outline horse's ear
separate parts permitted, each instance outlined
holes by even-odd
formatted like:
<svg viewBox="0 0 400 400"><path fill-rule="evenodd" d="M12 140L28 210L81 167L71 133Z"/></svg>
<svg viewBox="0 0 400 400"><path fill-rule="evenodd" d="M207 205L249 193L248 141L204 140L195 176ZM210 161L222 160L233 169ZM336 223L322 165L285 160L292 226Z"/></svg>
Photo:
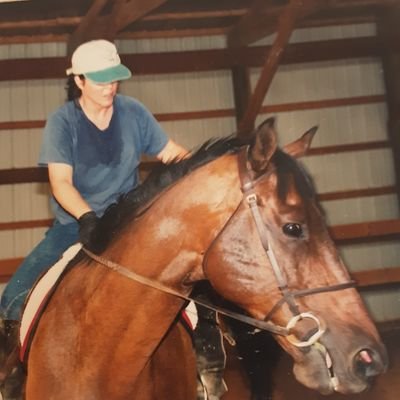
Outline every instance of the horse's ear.
<svg viewBox="0 0 400 400"><path fill-rule="evenodd" d="M274 154L277 148L277 137L276 132L274 126L275 118L269 118L260 125L257 129L255 135L254 142L250 149L249 156L249 161L252 168L254 172L259 173L265 171L273 154Z"/></svg>
<svg viewBox="0 0 400 400"><path fill-rule="evenodd" d="M295 158L303 157L308 151L310 147L313 138L318 128L319 127L315 126L310 129L305 133L297 140L283 147L284 152Z"/></svg>

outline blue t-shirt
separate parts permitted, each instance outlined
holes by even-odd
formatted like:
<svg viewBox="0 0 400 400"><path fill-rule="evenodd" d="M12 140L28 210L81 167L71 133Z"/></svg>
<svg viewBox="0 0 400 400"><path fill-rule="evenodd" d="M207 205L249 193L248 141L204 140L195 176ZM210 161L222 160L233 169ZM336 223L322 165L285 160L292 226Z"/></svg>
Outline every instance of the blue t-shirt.
<svg viewBox="0 0 400 400"><path fill-rule="evenodd" d="M153 155L158 154L168 142L168 138L152 114L138 101L122 95L116 95L113 106L113 114L108 128L100 131L85 115L78 102L70 101L62 106L48 118L44 131L44 136L39 158L39 166L46 166L50 163L64 163L73 166L73 183L81 195L100 217L109 205L116 201L120 195L126 193L138 184L138 167L142 153ZM52 208L56 218L60 223L65 224L75 221L74 217L65 211L52 196L51 200Z"/></svg>

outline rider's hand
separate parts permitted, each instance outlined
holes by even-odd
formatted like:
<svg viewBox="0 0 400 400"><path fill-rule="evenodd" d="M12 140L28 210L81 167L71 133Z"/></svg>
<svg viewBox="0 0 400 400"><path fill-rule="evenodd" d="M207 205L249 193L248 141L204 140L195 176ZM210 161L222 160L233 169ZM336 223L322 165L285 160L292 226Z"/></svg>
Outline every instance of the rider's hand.
<svg viewBox="0 0 400 400"><path fill-rule="evenodd" d="M99 219L94 211L88 211L81 216L78 220L79 226L79 239L83 246L87 246L89 247L92 242L95 230L98 224Z"/></svg>

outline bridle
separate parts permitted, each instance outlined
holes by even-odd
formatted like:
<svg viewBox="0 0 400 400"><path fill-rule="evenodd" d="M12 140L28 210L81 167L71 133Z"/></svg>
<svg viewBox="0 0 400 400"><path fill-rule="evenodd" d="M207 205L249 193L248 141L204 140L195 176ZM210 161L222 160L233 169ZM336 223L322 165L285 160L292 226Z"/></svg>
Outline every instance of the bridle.
<svg viewBox="0 0 400 400"><path fill-rule="evenodd" d="M197 304L212 310L220 314L240 321L260 329L265 330L277 335L285 336L290 343L297 347L307 347L315 344L324 333L326 328L324 323L310 311L302 312L296 302L296 298L322 293L342 290L355 287L355 281L350 281L335 285L298 290L294 290L289 288L285 274L279 266L273 251L268 241L269 234L268 229L263 221L257 200L257 196L255 188L256 181L252 179L248 165L248 147L243 147L238 154L238 166L243 198L216 238L210 246L211 248L216 240L221 235L237 212L243 202L248 205L255 223L261 243L268 258L278 285L279 290L282 296L263 320L256 319L203 301L180 292L155 280L136 273L119 264L94 253L85 247L81 248L91 259L130 279L163 292ZM312 320L316 325L317 331L304 341L297 338L293 333L293 329L299 321L307 319ZM283 304L287 304L293 316L285 326L278 325L270 320L272 316Z"/></svg>
<svg viewBox="0 0 400 400"><path fill-rule="evenodd" d="M307 347L317 342L326 330L325 324L316 316L311 311L301 312L299 307L296 302L296 298L322 293L337 291L355 287L355 281L350 281L339 284L313 288L297 290L290 289L285 275L278 263L272 248L268 241L269 234L268 229L262 218L257 199L258 199L255 188L255 182L251 177L248 159L248 150L248 146L241 149L238 155L238 160L239 176L241 184L241 190L244 196L244 200L248 205L255 223L262 246L268 258L282 297L272 308L263 321L269 321L274 313L286 302L293 316L289 321L286 326L288 332L287 339L289 342L298 347ZM315 322L318 330L305 341L300 340L294 335L290 333L299 321L309 319Z"/></svg>

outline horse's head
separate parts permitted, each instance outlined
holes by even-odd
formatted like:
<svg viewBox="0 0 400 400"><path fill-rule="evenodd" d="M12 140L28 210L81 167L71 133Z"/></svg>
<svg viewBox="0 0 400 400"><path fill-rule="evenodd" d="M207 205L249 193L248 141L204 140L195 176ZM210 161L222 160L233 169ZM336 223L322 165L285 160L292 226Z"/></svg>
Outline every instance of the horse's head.
<svg viewBox="0 0 400 400"><path fill-rule="evenodd" d="M370 378L383 372L386 367L386 353L375 327L368 314L358 293L353 287L347 271L328 232L309 177L295 159L307 152L316 128L311 129L295 142L282 149L278 148L273 119L269 119L260 126L255 135L253 144L238 154L239 172L244 199L206 254L204 269L206 276L217 291L229 300L239 305L252 316L261 320L267 320L279 327L287 328L286 335L276 335L281 346L294 358L294 372L298 380L307 386L326 394L335 390L344 393L360 392L367 387Z"/></svg>

